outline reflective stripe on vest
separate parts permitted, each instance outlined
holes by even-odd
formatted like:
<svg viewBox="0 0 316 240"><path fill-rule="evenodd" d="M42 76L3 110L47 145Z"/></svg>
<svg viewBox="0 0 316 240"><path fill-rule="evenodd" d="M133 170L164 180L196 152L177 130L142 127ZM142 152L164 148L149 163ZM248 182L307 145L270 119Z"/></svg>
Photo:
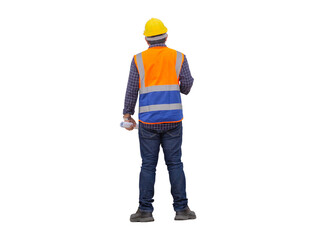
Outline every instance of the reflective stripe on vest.
<svg viewBox="0 0 316 240"><path fill-rule="evenodd" d="M139 73L140 81L139 83L140 87L139 92L140 96L139 103L139 120L148 123L174 122L181 121L183 117L182 114L182 107L180 94L179 77L184 57L182 53L164 47L161 51L160 55L154 51L160 51L159 49L149 49L146 51L135 56L136 64ZM170 69L172 61L172 57L175 61L174 70ZM156 64L156 56L161 62ZM159 85L165 83L172 83L167 85ZM167 64L165 71L163 64ZM145 54L143 58L143 53Z"/></svg>
<svg viewBox="0 0 316 240"><path fill-rule="evenodd" d="M170 110L182 109L182 104L180 103L176 103L178 104L165 104L151 105L140 107L139 110L140 113L153 111Z"/></svg>

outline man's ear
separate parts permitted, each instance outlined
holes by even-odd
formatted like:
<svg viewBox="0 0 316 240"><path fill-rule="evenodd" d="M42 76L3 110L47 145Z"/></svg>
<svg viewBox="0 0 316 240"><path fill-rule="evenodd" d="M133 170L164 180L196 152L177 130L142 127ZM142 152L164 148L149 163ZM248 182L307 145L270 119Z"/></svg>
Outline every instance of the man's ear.
<svg viewBox="0 0 316 240"><path fill-rule="evenodd" d="M145 41L146 41L148 45L150 45L147 40L145 36Z"/></svg>

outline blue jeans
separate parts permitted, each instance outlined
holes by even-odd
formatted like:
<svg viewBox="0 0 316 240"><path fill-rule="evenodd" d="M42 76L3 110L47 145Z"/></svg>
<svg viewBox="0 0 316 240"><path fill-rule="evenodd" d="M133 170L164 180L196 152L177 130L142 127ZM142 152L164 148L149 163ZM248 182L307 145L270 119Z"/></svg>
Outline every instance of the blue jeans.
<svg viewBox="0 0 316 240"><path fill-rule="evenodd" d="M183 169L183 164L181 161L182 129L182 122L179 126L168 131L163 131L149 130L145 128L140 124L139 130L140 152L141 150L142 163L139 182L140 195L139 196L139 208L144 211L151 212L153 211L152 201L153 202L155 178L159 152L161 144L164 154L165 161L169 174L169 178L171 186L171 193L173 197L173 206L175 211L182 210L187 207L188 201L186 197L186 186L185 175Z"/></svg>

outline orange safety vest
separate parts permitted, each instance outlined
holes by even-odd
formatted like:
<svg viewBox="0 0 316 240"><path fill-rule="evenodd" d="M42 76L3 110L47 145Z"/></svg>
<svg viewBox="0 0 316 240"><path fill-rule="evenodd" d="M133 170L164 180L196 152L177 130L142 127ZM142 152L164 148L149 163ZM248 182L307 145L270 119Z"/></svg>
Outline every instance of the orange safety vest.
<svg viewBox="0 0 316 240"><path fill-rule="evenodd" d="M182 121L183 117L179 83L179 76L184 58L183 54L167 47L159 47L161 46L149 48L149 49L134 56L135 63L139 73L139 121L148 124L154 124L176 122Z"/></svg>

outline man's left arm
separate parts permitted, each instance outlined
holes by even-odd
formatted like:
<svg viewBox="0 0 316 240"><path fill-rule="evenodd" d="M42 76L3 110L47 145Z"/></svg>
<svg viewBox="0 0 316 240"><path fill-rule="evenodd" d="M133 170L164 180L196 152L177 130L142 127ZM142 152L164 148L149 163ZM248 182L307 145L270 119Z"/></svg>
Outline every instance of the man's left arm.
<svg viewBox="0 0 316 240"><path fill-rule="evenodd" d="M192 86L194 81L193 76L192 78L188 63L186 56L184 54L184 59L181 70L179 75L180 87L180 92L186 95L190 92Z"/></svg>

